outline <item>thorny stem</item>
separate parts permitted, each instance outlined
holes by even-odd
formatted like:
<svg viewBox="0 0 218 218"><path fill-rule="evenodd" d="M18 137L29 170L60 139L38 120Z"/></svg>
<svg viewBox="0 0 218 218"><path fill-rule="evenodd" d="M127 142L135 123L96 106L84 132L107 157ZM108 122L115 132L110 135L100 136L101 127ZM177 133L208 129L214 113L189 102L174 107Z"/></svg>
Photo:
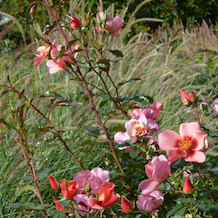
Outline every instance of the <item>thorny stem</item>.
<svg viewBox="0 0 218 218"><path fill-rule="evenodd" d="M190 198L190 206L191 214L193 210L192 203L192 198Z"/></svg>
<svg viewBox="0 0 218 218"><path fill-rule="evenodd" d="M210 197L212 202L213 202L214 205L215 203L215 201L210 191L210 190L205 182L202 177L198 170L196 169L197 172L200 178L200 179L204 185L206 189L206 190Z"/></svg>
<svg viewBox="0 0 218 218"><path fill-rule="evenodd" d="M120 106L121 106L121 104L119 98L118 88L116 86L114 82L110 76L108 72L107 75L114 87L116 92L117 98L117 100ZM122 111L127 118L128 119L130 119L126 112L122 110Z"/></svg>
<svg viewBox="0 0 218 218"><path fill-rule="evenodd" d="M89 98L89 102L92 107L92 109L94 112L98 122L102 129L106 137L111 149L112 153L117 164L121 172L121 173L125 174L125 173L120 163L116 153L114 147L112 140L110 140L108 133L106 129L99 116L98 111L97 111L93 102L93 100L91 96L90 90L89 90L86 82L84 77L80 71L78 66L77 68L77 73L79 74L85 88ZM127 185L128 188L132 195L133 194L131 188L127 179L128 178L125 178Z"/></svg>
<svg viewBox="0 0 218 218"><path fill-rule="evenodd" d="M174 190L174 191L178 192L177 191L173 185L168 181L166 181Z"/></svg>
<svg viewBox="0 0 218 218"><path fill-rule="evenodd" d="M183 192L181 192L185 201L186 204L188 208L190 207L188 203L187 202L186 198Z"/></svg>
<svg viewBox="0 0 218 218"><path fill-rule="evenodd" d="M82 170L84 170L84 168L77 158L75 156L71 150L69 148L66 143L60 135L60 133L55 129L57 128L53 128L53 129L55 133L58 137L59 139L63 144L65 148L65 150L67 150L75 161L76 161ZM37 109L32 103L29 104L45 119L50 125L52 124L50 120L46 117L45 116L42 112Z"/></svg>
<svg viewBox="0 0 218 218"><path fill-rule="evenodd" d="M19 97L19 98L23 97L26 101L28 101L32 108L36 111L45 119L48 124L52 125L51 121L39 110L31 103L23 93L21 93L12 86L10 82L9 77L8 80L10 84L10 86L4 86L11 89L20 96ZM54 132L58 137L59 139L63 144L65 148L65 150L67 150L72 157L74 161L75 160L82 170L85 170L83 166L80 162L76 157L74 154L69 148L66 143L61 136L58 130L54 127L53 128Z"/></svg>
<svg viewBox="0 0 218 218"><path fill-rule="evenodd" d="M57 18L54 14L51 9L48 5L45 0L43 0L45 7L48 9L52 16L55 20L58 26L60 31L64 38L66 42L67 45L68 43L68 41L66 36Z"/></svg>
<svg viewBox="0 0 218 218"><path fill-rule="evenodd" d="M197 119L197 120L200 125L200 121L198 112L197 107L195 108L193 108L193 110Z"/></svg>
<svg viewBox="0 0 218 218"><path fill-rule="evenodd" d="M58 137L59 139L63 144L65 148L65 150L67 150L73 158L78 164L82 170L85 170L83 166L80 162L75 156L71 150L69 148L66 143L63 139L60 134L56 129L57 128L53 128L53 129L55 133ZM37 109L32 103L29 104L45 119L50 125L52 124L50 120L46 117L45 116L42 112Z"/></svg>
<svg viewBox="0 0 218 218"><path fill-rule="evenodd" d="M106 91L110 98L113 102L116 108L117 108L117 104L114 99L111 95L110 91L109 91L105 82L103 78L100 73L99 73L95 70L96 69L92 67L91 63L88 62L90 67L92 68L95 73L99 76L106 90ZM126 119L130 119L126 112L122 110L120 111L128 118ZM114 87L115 87L117 93L117 89L117 88L114 83L113 83ZM117 98L119 99L119 97L118 92L117 94ZM111 82L113 82L112 79L111 78ZM119 101L118 101L119 103L119 105L121 105Z"/></svg>
<svg viewBox="0 0 218 218"><path fill-rule="evenodd" d="M97 211L94 216L95 217L96 217L100 210L97 210Z"/></svg>
<svg viewBox="0 0 218 218"><path fill-rule="evenodd" d="M89 65L100 78L110 98L114 103L114 104L117 108L117 103L116 103L111 95L103 78L100 73L97 72L93 67L90 62L86 60ZM110 76L108 72L107 75L115 89L117 97L117 101L119 105L120 107L121 105L119 98L118 88L116 86L114 82ZM81 29L80 28L80 33L82 37L83 41L84 48L87 56L87 58L89 58L88 51L85 46L85 39L83 34L82 33ZM104 30L105 29L101 28L101 40L103 43L103 34ZM130 119L126 112L122 110L121 110L123 114L128 118L126 119ZM99 54L99 55L102 59L102 54L100 50L98 50ZM85 60L85 57L84 58Z"/></svg>
<svg viewBox="0 0 218 218"><path fill-rule="evenodd" d="M43 200L39 189L38 186L36 179L36 178L33 172L34 170L34 168L31 169L30 162L31 161L29 156L27 157L23 148L22 139L20 132L18 136L19 138L19 142L18 140L10 131L5 128L4 129L5 131L14 138L14 139L18 144L21 149L21 150L26 161L27 165L28 168L34 183L36 190L38 194L38 196L40 200L41 205L43 205ZM45 218L48 218L45 208L43 206L43 210L42 210L45 216ZM33 168L33 163L32 166Z"/></svg>
<svg viewBox="0 0 218 218"><path fill-rule="evenodd" d="M32 178L37 192L40 200L41 205L45 204L43 202L43 201L40 191L38 187L38 184L37 184L35 172L33 162L32 163L30 166L30 162L32 161L28 155L28 158L25 154L24 150L22 149L24 157L25 157L28 168ZM17 135L19 136L20 143L20 147L24 147L22 145L22 139L21 134ZM45 215L45 217L48 217L44 207L43 206L43 210L42 210ZM32 169L31 170L31 165L32 165Z"/></svg>

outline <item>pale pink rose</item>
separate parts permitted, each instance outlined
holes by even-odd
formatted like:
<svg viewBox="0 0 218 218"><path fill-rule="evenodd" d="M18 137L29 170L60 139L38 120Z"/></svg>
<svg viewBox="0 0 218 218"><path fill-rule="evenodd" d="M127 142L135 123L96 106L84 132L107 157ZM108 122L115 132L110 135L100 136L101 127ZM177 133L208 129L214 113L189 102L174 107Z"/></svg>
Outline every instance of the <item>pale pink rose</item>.
<svg viewBox="0 0 218 218"><path fill-rule="evenodd" d="M168 177L171 172L171 169L169 163L168 163L166 158L164 155L160 155L159 157L156 156L152 158L152 161L146 165L145 166L145 170L148 177L148 179L144 180L141 183L140 181L139 187L142 191L142 195L146 195L155 190L159 185L161 183Z"/></svg>
<svg viewBox="0 0 218 218"><path fill-rule="evenodd" d="M159 117L160 113L160 111L164 105L158 102L154 102L149 108L139 108L135 109L131 112L132 111L128 111L129 113L132 117L132 118L136 118L140 113L142 113L148 118L153 118L155 120Z"/></svg>
<svg viewBox="0 0 218 218"><path fill-rule="evenodd" d="M62 70L67 66L65 62L67 62L72 63L72 58L71 60L70 54L76 50L77 48L73 46L71 46L69 50L64 53L65 54L67 54L67 56L65 56L61 57L56 60L56 53L61 51L62 46L60 45L55 46L57 47L53 47L50 53L52 58L52 60L50 60L47 62L47 66L49 69L49 73L52 74L58 72ZM77 53L73 53L73 56L76 57Z"/></svg>
<svg viewBox="0 0 218 218"><path fill-rule="evenodd" d="M158 102L154 102L150 108L154 110L155 112L156 113L154 117L150 117L153 118L155 120L159 117L160 113L160 111L163 107L164 105Z"/></svg>
<svg viewBox="0 0 218 218"><path fill-rule="evenodd" d="M205 145L205 140L207 136L208 135L200 130L200 125L196 122L192 122L190 123L184 123L180 125L180 127L179 131L180 135L175 132L171 130L167 130L163 132L162 136L159 141L159 145L161 149L167 152L168 158L169 163L171 163L178 159L182 157L184 157L186 161L191 162L195 162L200 163L204 162L206 157L203 151L202 150L204 149Z"/></svg>
<svg viewBox="0 0 218 218"><path fill-rule="evenodd" d="M117 16L113 19L110 15L107 15L107 19L104 29L106 29L110 34L110 35L114 36L118 36L118 32L121 28L124 22L125 21ZM96 16L98 21L98 19L99 19L103 20L104 16L104 12L99 12ZM95 28L99 31L100 31L100 27Z"/></svg>
<svg viewBox="0 0 218 218"><path fill-rule="evenodd" d="M52 38L50 36L46 35L45 38L49 40L50 44L47 44L47 42L45 46L40 46L37 50L37 52L40 54L36 54L37 58L34 59L34 66L37 67L38 67L41 63L49 54L52 48L57 40L52 41Z"/></svg>
<svg viewBox="0 0 218 218"><path fill-rule="evenodd" d="M216 98L214 102L214 107L213 105L214 112L213 110L214 114L218 115L218 98Z"/></svg>
<svg viewBox="0 0 218 218"><path fill-rule="evenodd" d="M134 136L141 136L146 135L149 129L149 126L148 121L145 115L141 114L136 118L134 118L126 122L125 126L126 130L126 132L129 134L127 135Z"/></svg>
<svg viewBox="0 0 218 218"><path fill-rule="evenodd" d="M147 213L153 212L160 206L161 206L164 200L164 198L161 192L156 190L145 196L141 195L138 196L138 200L136 202L137 206L140 211L149 212Z"/></svg>
<svg viewBox="0 0 218 218"><path fill-rule="evenodd" d="M105 29L109 31L110 35L114 36L118 36L117 32L118 34L118 32L121 28L124 22L125 21L117 16L115 16L114 20L109 14L107 17L107 21L105 27Z"/></svg>
<svg viewBox="0 0 218 218"><path fill-rule="evenodd" d="M100 169L102 168L97 167L91 170L91 175L88 179L88 181L92 189L90 193L91 194L93 195L99 192L99 191L106 182L109 182L110 178L109 171L105 170Z"/></svg>
<svg viewBox="0 0 218 218"><path fill-rule="evenodd" d="M78 189L84 189L86 187L86 183L88 180L92 175L90 170L86 170L86 171L79 172L75 175L73 180L78 183L79 187L78 185Z"/></svg>
<svg viewBox="0 0 218 218"><path fill-rule="evenodd" d="M137 108L132 111L129 110L128 113L133 117L131 118L135 118L144 110L148 108Z"/></svg>
<svg viewBox="0 0 218 218"><path fill-rule="evenodd" d="M156 130L160 131L159 125L151 118L149 118L147 119L145 115L141 113L135 118L130 119L132 120L127 121L125 125L126 131L127 132L117 132L114 136L114 140L119 144L127 140L131 140L133 143L137 142L137 137L140 136L144 136L148 137Z"/></svg>
<svg viewBox="0 0 218 218"><path fill-rule="evenodd" d="M137 141L137 137L135 136L131 136L126 132L122 132L121 131L117 132L114 136L114 140L119 144L123 144L122 143L127 140L131 140L133 142L131 143L136 143ZM123 147L119 147L121 151L122 150L125 150L121 148Z"/></svg>
<svg viewBox="0 0 218 218"><path fill-rule="evenodd" d="M77 206L76 204L75 208L81 216L87 216L88 213L90 213L90 214L95 212L97 210L95 209L94 209L89 206L87 200L88 202L88 196L85 194L77 194L74 199L76 200Z"/></svg>

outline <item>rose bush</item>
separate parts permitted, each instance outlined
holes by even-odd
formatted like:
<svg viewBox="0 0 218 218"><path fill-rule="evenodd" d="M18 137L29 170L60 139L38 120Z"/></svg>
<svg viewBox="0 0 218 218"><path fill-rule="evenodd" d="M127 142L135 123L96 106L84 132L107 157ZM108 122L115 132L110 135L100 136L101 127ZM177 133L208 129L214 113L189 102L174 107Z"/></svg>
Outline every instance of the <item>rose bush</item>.
<svg viewBox="0 0 218 218"><path fill-rule="evenodd" d="M58 13L63 3L51 7L43 0L43 4L48 10L54 20L55 25L46 31L43 42L45 45L39 47L34 62L34 67L41 67L42 62L47 59L47 71L55 77L58 73L67 80L67 85L62 87L70 87L68 95L60 95L57 88L39 97L48 98L46 111L42 112L37 100L33 105L31 97L23 90L19 91L11 82L9 76L4 94L11 92L15 93L22 104L16 112L11 108L13 128L17 131L17 138L5 126L12 128L7 122L3 120L1 126L16 142L21 150L34 184L34 190L42 204L36 207L25 205L11 205L17 209L36 210L42 211L44 217L134 217L167 217L184 216L189 213L194 217L217 215L217 204L216 199L217 181L216 156L211 156L206 153L209 147L209 136L214 135L203 124L203 117L207 113L202 109L202 103L191 90L189 96L185 91L180 92L184 106L194 111L191 121L180 120L179 134L174 130L178 127L173 125L172 130L164 124L166 116L170 116L170 112L165 110L162 100L158 102L149 96L123 96L121 87L137 80L135 77L122 82L118 81L111 76L111 69L116 68L118 62L129 55L118 47L109 47L109 42L119 40L124 20L118 16L113 17L101 11L94 17L89 13L77 17L83 17L82 23L75 15L66 21L70 15ZM73 168L62 167L61 172L55 176L55 169L48 177L47 182L41 180L41 176L50 173L51 169L43 172L34 168L39 166L34 163L34 149L30 149L28 142L27 134L31 119L26 121L27 111L31 108L30 113L37 112L36 119L40 120L40 132L36 134L39 138L37 142L45 139L49 146L50 140L72 157ZM76 104L88 104L88 114L86 118L91 126L83 125L87 133L76 139L79 146L69 143L70 131L57 127L50 118L50 113L58 107L69 107L73 109ZM52 188L45 190L51 195L49 205L44 203L40 186L48 187L49 183ZM98 164L91 160L84 161L88 154L100 147L104 152L96 153L93 159L98 160ZM75 86L82 87L83 92L73 93L69 81L73 81ZM60 44L56 44L57 40L52 41L51 35L55 32L61 35ZM183 177L188 172L192 172L192 176ZM79 121L78 126L84 124L84 119ZM213 111L216 115L216 100ZM216 116L211 112L208 116ZM75 117L71 123L77 122ZM65 16L66 20L59 18Z"/></svg>

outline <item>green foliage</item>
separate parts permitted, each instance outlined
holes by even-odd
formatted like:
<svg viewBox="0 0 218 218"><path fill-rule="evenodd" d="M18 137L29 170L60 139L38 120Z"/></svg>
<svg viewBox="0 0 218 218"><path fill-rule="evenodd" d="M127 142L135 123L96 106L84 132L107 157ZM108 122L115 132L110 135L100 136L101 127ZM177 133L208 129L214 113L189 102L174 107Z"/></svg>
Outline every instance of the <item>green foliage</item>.
<svg viewBox="0 0 218 218"><path fill-rule="evenodd" d="M172 26L175 20L177 22L182 21L184 25L188 24L189 26L193 26L197 22L201 22L203 18L207 22L212 21L210 22L215 23L218 19L216 11L214 8L218 8L218 3L214 0L205 1L201 0L188 1L178 0L157 0L155 1L151 1L144 5L136 14L136 18L158 18L164 21L162 25L166 27L167 25ZM1 11L9 14L15 17L24 29L28 44L31 40L30 29L30 25L33 26L35 22L30 18L29 13L29 4L33 2L32 0L18 1L14 0L10 0L10 5L8 2L9 0L1 2ZM104 8L108 8L112 3L118 12L120 12L128 5L128 10L126 15L124 19L126 25L126 20L128 20L133 12L139 4L143 3L143 0L121 1L119 0L115 2L111 1L103 1ZM48 20L49 16L45 8L40 4L38 4L35 16L35 19L42 29L46 24L50 24ZM132 33L138 33L142 30L146 31L155 30L160 23L158 22L151 22L148 20L146 21L142 21L138 24L137 24L131 29ZM90 2L86 1L85 6L78 5L77 9L75 7L74 13L80 11L85 7L90 10L89 12L89 16L94 16L98 11L97 2ZM10 38L16 45L20 44L21 39L21 35L19 30L17 26L16 26L8 33L7 38ZM72 7L74 1L65 1L65 11L69 10L70 7ZM53 8L59 7L60 1L54 0L48 2L52 2ZM6 28L7 24L0 26L0 31ZM63 13L62 12L60 7L59 14ZM72 13L70 11L67 13ZM130 36L126 37L129 38Z"/></svg>
<svg viewBox="0 0 218 218"><path fill-rule="evenodd" d="M1 121L8 123L9 129L15 136L18 132L16 128L22 128L27 137L30 148L31 156L36 168L36 175L39 182L39 187L43 194L44 202L50 204L54 198L59 198L59 193L55 193L50 189L47 177L48 173L56 177L59 182L64 178L71 181L74 175L81 169L65 150L54 129L55 127L86 169L92 169L95 165L111 171L111 179L115 184L120 193L126 193L126 185L123 179L127 177L136 195L140 194L138 187L139 182L147 178L143 167L151 158L146 154L157 155L153 149L142 143L131 153L118 150L118 145L114 146L119 159L124 168L125 173L119 173L109 146L102 131L97 123L93 110L89 104L89 98L78 79L68 75L66 77L66 72L49 75L44 62L37 70L26 55L19 59L20 66L10 67L10 62L14 59L13 55L7 59L2 59L1 66L1 93L0 106ZM119 111L127 112L138 104L138 107L146 107L155 101L159 101L165 105L158 121L163 129L178 129L179 123L196 120L193 113L182 105L179 94L180 89L192 89L202 101L206 98L209 104L209 109L206 115L202 114L205 129L209 132L212 156L208 155L208 159L203 167L207 169L204 175L207 184L213 185L212 190L216 198L217 194L217 170L216 166L217 160L217 126L216 117L212 113L213 100L217 95L216 71L217 61L216 54L208 51L196 51L189 47L191 38L190 34L174 36L169 36L167 31L163 33L168 37L149 40L147 34L137 34L126 44L124 43L128 28L115 40L111 38L107 45L109 49L105 50L111 59L116 58L112 66L109 60L101 59L96 62L109 89L113 91L113 86L107 77L108 73L118 86L120 96L116 97L116 91L111 92L114 97L110 98L101 82L93 79L97 76L88 68L84 68L89 85L92 89L92 97L99 111L99 115L110 133L109 137L113 140L113 135L118 131L125 131L124 126L126 119ZM33 184L29 179L29 175L24 160L17 144L8 134L2 131L0 141L4 147L0 153L2 161L0 186L1 194L0 202L1 206L0 214L4 217L42 217L41 208L34 205L39 205L39 200L32 188ZM164 217L180 217L188 213L186 205L182 198L172 197L173 188L168 183L160 185L160 190L167 191L165 195L165 204L160 209L160 214ZM203 182L194 177L193 181L199 192L187 198L187 203L203 200L199 207L199 214L203 217L216 213L216 205L210 205L211 201L207 193ZM202 171L198 165L191 166L180 160L172 166L174 175L167 181L173 183L176 178L181 186L182 177L180 167L186 167L194 172ZM51 124L47 123L44 118L33 109L28 111L25 122L21 122L18 115L26 112L30 102L42 111L43 115L49 117ZM21 93L26 95L28 100L23 99L17 92L9 92L9 88L3 85L10 85L5 75L10 75L12 85ZM131 217L149 217L148 213L139 212L136 207L131 215L125 215L120 212L120 216ZM59 217L66 211L57 213L54 205L47 210L50 217ZM123 145L134 147L133 143L126 141ZM35 210L32 212L13 210L19 209ZM120 107L115 107L118 100L122 103ZM17 125L13 125L13 119L17 119ZM13 203L14 199L22 203ZM62 205L69 205L66 200ZM8 72L5 65L11 68ZM176 185L178 195L180 191ZM93 57L98 56L93 52ZM203 44L204 49L208 45Z"/></svg>

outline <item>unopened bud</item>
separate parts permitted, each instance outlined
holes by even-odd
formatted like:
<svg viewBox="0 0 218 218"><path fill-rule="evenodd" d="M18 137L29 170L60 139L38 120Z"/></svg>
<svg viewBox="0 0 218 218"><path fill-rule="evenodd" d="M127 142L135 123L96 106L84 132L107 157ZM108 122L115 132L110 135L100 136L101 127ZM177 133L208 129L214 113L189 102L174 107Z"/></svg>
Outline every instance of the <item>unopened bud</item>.
<svg viewBox="0 0 218 218"><path fill-rule="evenodd" d="M184 105L188 106L192 104L193 103L197 103L197 98L192 90L191 92L190 90L190 95L189 95L184 91L181 90L180 93L182 100Z"/></svg>
<svg viewBox="0 0 218 218"><path fill-rule="evenodd" d="M49 181L50 184L52 189L55 190L59 190L59 186L54 177L53 177L49 175L48 177Z"/></svg>
<svg viewBox="0 0 218 218"><path fill-rule="evenodd" d="M107 21L107 14L105 12L103 19L102 19L104 26Z"/></svg>
<svg viewBox="0 0 218 218"><path fill-rule="evenodd" d="M89 21L88 20L83 14L82 22L84 27L88 26Z"/></svg>
<svg viewBox="0 0 218 218"><path fill-rule="evenodd" d="M133 209L133 204L128 201L127 199L123 198L121 198L121 202L122 210L124 213L131 213Z"/></svg>
<svg viewBox="0 0 218 218"><path fill-rule="evenodd" d="M86 181L85 192L89 193L90 191L90 185L88 181Z"/></svg>
<svg viewBox="0 0 218 218"><path fill-rule="evenodd" d="M193 184L191 183L188 177L187 176L182 190L182 191L187 194L189 194L194 188Z"/></svg>
<svg viewBox="0 0 218 218"><path fill-rule="evenodd" d="M100 17L98 15L97 20L97 22L100 26L102 23L102 21Z"/></svg>
<svg viewBox="0 0 218 218"><path fill-rule="evenodd" d="M72 29L77 29L75 28L81 27L81 21L76 17L74 16L71 18L70 25Z"/></svg>

